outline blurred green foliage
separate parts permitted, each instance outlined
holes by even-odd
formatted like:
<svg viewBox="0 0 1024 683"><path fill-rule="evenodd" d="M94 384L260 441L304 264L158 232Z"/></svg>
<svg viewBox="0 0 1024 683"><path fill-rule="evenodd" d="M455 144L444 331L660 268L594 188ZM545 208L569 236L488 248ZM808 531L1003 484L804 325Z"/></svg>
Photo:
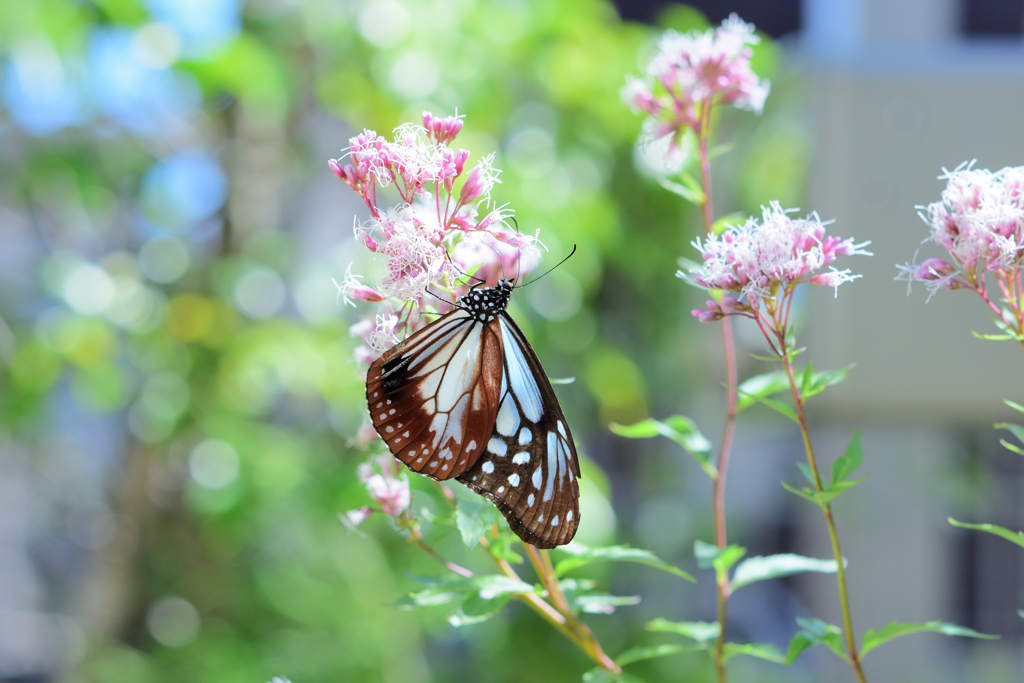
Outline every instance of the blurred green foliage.
<svg viewBox="0 0 1024 683"><path fill-rule="evenodd" d="M524 233L538 230L553 258L579 244L577 255L512 303L552 377L576 376L558 393L583 447L605 444L607 422L632 423L681 396L706 370L684 356L691 296L673 275L698 223L694 210L634 171L633 150L641 122L617 96L626 74L641 72L657 34L654 28L622 23L603 0L285 1L174 3L134 0L42 0L0 5L5 72L0 175L5 210L0 227L0 437L24 445L39 482L60 482L71 491L48 542L68 545L65 529L81 511L76 497L98 499L114 520L100 543L74 546L73 597L49 602L78 621L83 635L69 680L105 683L194 680L253 683L281 674L294 681L578 680L588 660L533 615L513 605L502 618L456 632L436 609L412 614L389 607L411 588L405 574L430 575L440 570L374 517L363 534L346 531L336 514L367 502L354 470L366 455L355 438L366 412L360 376L331 282L356 255L350 226L361 208L325 166L363 126L384 133L426 110L467 116L458 143L478 158L496 150L495 166L505 170L494 196L510 204ZM722 129L752 142L749 156L732 156L722 196L750 212L772 197L797 204L807 149L799 124L768 111L762 124L730 117ZM591 623L611 653L634 645L643 616L622 620ZM638 670L653 678L700 680L710 673L699 663L677 659ZM688 30L707 25L698 11L676 8L665 14L665 24ZM604 473L590 462L584 479L609 496ZM425 482L415 482L415 506L437 504ZM107 464L98 485L75 478L98 462ZM457 533L438 538L442 551L461 558ZM193 608L154 609L164 596L182 597ZM766 40L761 58L768 73L777 68L774 46ZM669 618L681 615L693 595L673 596ZM615 514L605 509L602 534L615 536ZM108 439L91 441L93 423L104 425Z"/></svg>

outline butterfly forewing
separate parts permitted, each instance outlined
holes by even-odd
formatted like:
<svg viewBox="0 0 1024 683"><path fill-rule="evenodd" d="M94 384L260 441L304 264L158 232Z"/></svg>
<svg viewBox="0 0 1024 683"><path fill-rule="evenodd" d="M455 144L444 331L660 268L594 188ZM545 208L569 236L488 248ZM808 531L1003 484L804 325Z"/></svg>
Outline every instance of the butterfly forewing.
<svg viewBox="0 0 1024 683"><path fill-rule="evenodd" d="M522 332L510 317L503 312L488 324L502 339L504 354L499 406L490 438L478 462L457 478L473 490L491 500L505 516L512 530L525 541L543 549L569 543L579 525L578 488L579 465L571 435L553 390L536 356Z"/></svg>
<svg viewBox="0 0 1024 683"><path fill-rule="evenodd" d="M367 378L367 398L374 426L393 454L415 471L442 480L457 476L475 463L484 448L497 413L502 369L501 339L493 331L460 309L442 317L389 350L371 365Z"/></svg>

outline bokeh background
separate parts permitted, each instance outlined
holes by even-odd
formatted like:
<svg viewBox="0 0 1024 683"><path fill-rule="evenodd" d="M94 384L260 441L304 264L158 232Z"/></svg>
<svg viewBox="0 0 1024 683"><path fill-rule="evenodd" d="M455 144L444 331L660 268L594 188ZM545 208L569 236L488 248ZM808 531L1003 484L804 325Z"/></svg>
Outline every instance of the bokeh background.
<svg viewBox="0 0 1024 683"><path fill-rule="evenodd" d="M690 413L710 437L719 434L723 399L717 331L688 315L701 296L673 276L700 227L699 214L650 178L651 161L634 147L641 123L617 97L627 73L640 73L662 29L703 29L735 11L765 32L753 66L773 87L764 113L722 112L719 131L736 146L715 165L715 212L751 214L772 198L836 220L836 234L872 240L876 257L846 264L865 279L807 299L801 334L818 369L858 363L850 381L812 407L821 450L831 458L862 428L869 480L838 503L858 628L942 618L1003 636L985 644L914 635L871 654L868 675L886 681L1017 681L1022 677L1022 554L1009 543L947 527L945 516L1023 527L1021 459L1001 450L992 423L1006 417L1000 398L1022 401L1020 352L969 336L990 329L983 307L962 293L906 296L892 265L910 260L926 232L912 207L938 199L940 169L977 156L981 168L1024 164L1019 118L1024 108L1024 4L1018 0L838 0L701 2L696 6L580 0L37 0L0 5L0 680L153 683L183 679L255 683L285 675L295 683L330 681L575 681L591 665L572 645L517 605L482 625L454 629L441 609L406 613L390 605L437 569L376 517L354 534L336 516L367 502L354 470L367 454L352 439L365 420L363 391L347 326L364 312L339 307L332 278L375 268L352 240L365 208L326 166L364 126L383 134L428 110L467 117L458 143L505 170L494 197L511 205L524 232L540 229L552 263L577 243L577 255L514 300L514 312L553 377L576 377L558 393L587 461L582 532L590 542L631 542L693 572L692 541L711 538L710 491L702 472L669 442L627 442L608 433L607 422ZM828 556L817 512L783 493L779 480L795 481L801 443L793 427L755 409L742 419L729 491L730 538L756 554L791 552ZM641 604L588 620L609 652L665 640L642 629L649 618L714 619L712 581L693 586L646 568L622 566L589 573L616 594L642 596ZM812 576L751 586L731 602L733 637L785 646L799 616L835 617L833 578ZM827 652L810 651L793 668L735 660L735 681L847 680ZM712 680L706 659L692 654L633 667L643 680ZM440 547L468 564L456 537ZM756 336L741 331L745 354L759 351ZM748 356L742 374L766 371Z"/></svg>

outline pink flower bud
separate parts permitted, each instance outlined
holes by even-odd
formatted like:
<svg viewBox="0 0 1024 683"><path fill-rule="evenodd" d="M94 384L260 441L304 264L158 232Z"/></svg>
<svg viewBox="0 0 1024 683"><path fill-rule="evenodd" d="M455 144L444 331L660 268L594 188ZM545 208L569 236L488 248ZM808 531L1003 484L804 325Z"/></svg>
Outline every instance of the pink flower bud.
<svg viewBox="0 0 1024 683"><path fill-rule="evenodd" d="M383 512L390 516L398 516L407 509L411 501L411 494L407 478L403 475L401 479L387 478L379 474L374 474L365 483L368 492L381 506Z"/></svg>
<svg viewBox="0 0 1024 683"><path fill-rule="evenodd" d="M346 523L346 525L353 528L357 527L365 521L373 512L372 508L368 507L363 507L345 512L342 516L342 521Z"/></svg>

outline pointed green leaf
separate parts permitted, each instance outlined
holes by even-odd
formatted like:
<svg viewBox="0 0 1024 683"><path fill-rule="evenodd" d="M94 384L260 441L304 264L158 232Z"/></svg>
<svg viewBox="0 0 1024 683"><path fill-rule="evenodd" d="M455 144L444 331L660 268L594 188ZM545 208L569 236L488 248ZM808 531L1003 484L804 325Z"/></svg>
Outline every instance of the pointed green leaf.
<svg viewBox="0 0 1024 683"><path fill-rule="evenodd" d="M996 639L1000 636L984 634L971 629L947 622L933 621L916 624L894 622L878 630L870 628L864 633L860 655L864 656L871 650L888 641L904 635L921 632L935 632L950 636L955 636L985 639Z"/></svg>
<svg viewBox="0 0 1024 683"><path fill-rule="evenodd" d="M765 398L759 398L757 401L772 409L795 422L798 422L798 418L793 408L781 402Z"/></svg>
<svg viewBox="0 0 1024 683"><path fill-rule="evenodd" d="M490 600L502 595L534 593L539 591L534 585L503 575L492 574L474 577L471 581L476 588L479 596L484 600Z"/></svg>
<svg viewBox="0 0 1024 683"><path fill-rule="evenodd" d="M1013 401L1004 399L1004 403L1016 411L1024 413L1024 406L1021 405Z"/></svg>
<svg viewBox="0 0 1024 683"><path fill-rule="evenodd" d="M1024 532L1019 531L1015 532L1003 527L988 523L976 524L962 523L957 521L950 517L948 521L951 525L962 528L984 531L998 536L1014 543L1024 548Z"/></svg>
<svg viewBox="0 0 1024 683"><path fill-rule="evenodd" d="M662 644L656 646L632 648L622 653L613 661L621 667L640 661L683 653L699 651L703 649L700 645L666 644Z"/></svg>
<svg viewBox="0 0 1024 683"><path fill-rule="evenodd" d="M839 383L846 379L854 364L851 364L838 370L814 373L810 386L803 394L805 400L822 392L825 388Z"/></svg>
<svg viewBox="0 0 1024 683"><path fill-rule="evenodd" d="M831 560L811 558L793 554L777 554L769 556L757 556L746 559L736 567L730 586L732 591L758 581L783 577L805 572L836 573L837 564L835 560Z"/></svg>
<svg viewBox="0 0 1024 683"><path fill-rule="evenodd" d="M801 379L801 395L806 398L810 391L811 391L813 375L812 363L809 360L808 364L802 374Z"/></svg>
<svg viewBox="0 0 1024 683"><path fill-rule="evenodd" d="M615 672L606 670L600 667L597 667L585 673L582 678L584 683L643 683L640 679L633 675L625 672Z"/></svg>
<svg viewBox="0 0 1024 683"><path fill-rule="evenodd" d="M573 569L596 562L633 562L647 565L675 575L692 582L696 582L692 576L684 571L666 563L651 552L646 550L625 546L589 547L579 543L572 543L566 546L562 546L557 549L572 556L558 562L555 568L556 574L560 576Z"/></svg>
<svg viewBox="0 0 1024 683"><path fill-rule="evenodd" d="M647 630L657 632L668 632L678 634L702 644L715 640L720 634L720 625L716 622L673 622L660 618L648 622L646 626Z"/></svg>
<svg viewBox="0 0 1024 683"><path fill-rule="evenodd" d="M858 469L862 461L863 453L860 441L860 430L856 431L847 448L843 456L837 458L833 464L832 473L832 483L833 487L838 483L843 481L854 472Z"/></svg>
<svg viewBox="0 0 1024 683"><path fill-rule="evenodd" d="M786 655L773 645L760 643L749 643L745 644L731 643L724 644L724 657L726 661L737 655L743 655L750 656L780 664L786 664Z"/></svg>
<svg viewBox="0 0 1024 683"><path fill-rule="evenodd" d="M456 612L447 617L448 622L455 627L460 627L480 623L489 619L501 612L507 605L510 600L509 595L503 595L493 599L483 599L475 592L465 598Z"/></svg>
<svg viewBox="0 0 1024 683"><path fill-rule="evenodd" d="M716 545L699 540L694 541L694 554L698 562L698 566L702 568L714 568L719 571L727 570L746 553L746 549L737 545L731 545L721 548Z"/></svg>
<svg viewBox="0 0 1024 683"><path fill-rule="evenodd" d="M816 482L813 471L807 464L799 461L795 463L797 467L803 475L808 482L813 486L815 486Z"/></svg>
<svg viewBox="0 0 1024 683"><path fill-rule="evenodd" d="M810 502L820 506L820 504L817 492L805 487L801 489L794 488L785 482L781 482L782 486L788 491Z"/></svg>
<svg viewBox="0 0 1024 683"><path fill-rule="evenodd" d="M456 503L456 523L464 543L468 549L472 549L491 526L502 522L501 513L489 502L481 497L459 497Z"/></svg>
<svg viewBox="0 0 1024 683"><path fill-rule="evenodd" d="M777 371L752 377L741 383L737 389L739 394L737 406L737 412L741 412L752 405L760 399L785 390L789 388L788 379L785 373L781 371Z"/></svg>
<svg viewBox="0 0 1024 683"><path fill-rule="evenodd" d="M791 640L787 650L785 664L791 664L806 649L821 644L825 645L842 658L846 659L847 655L842 639L842 632L840 628L816 618L805 619L797 618L798 624L802 627Z"/></svg>
<svg viewBox="0 0 1024 683"><path fill-rule="evenodd" d="M658 180L662 187L690 202L699 205L704 203L705 199L704 191L691 189L685 185L675 182L661 176Z"/></svg>
<svg viewBox="0 0 1024 683"><path fill-rule="evenodd" d="M590 595L581 595L573 599L572 604L583 612L593 614L612 614L618 606L630 606L638 604L641 600L640 596L618 596L602 594L592 594Z"/></svg>
<svg viewBox="0 0 1024 683"><path fill-rule="evenodd" d="M648 438L658 435L664 436L674 441L695 458L705 472L713 479L717 478L717 471L710 459L712 444L699 430L696 425L689 417L674 415L662 421L651 418L646 419L632 425L620 425L612 422L608 428L615 434L628 438Z"/></svg>
<svg viewBox="0 0 1024 683"><path fill-rule="evenodd" d="M1000 439L1000 443L1003 447L1012 452L1016 454L1024 456L1024 449L1009 442L1004 439Z"/></svg>

